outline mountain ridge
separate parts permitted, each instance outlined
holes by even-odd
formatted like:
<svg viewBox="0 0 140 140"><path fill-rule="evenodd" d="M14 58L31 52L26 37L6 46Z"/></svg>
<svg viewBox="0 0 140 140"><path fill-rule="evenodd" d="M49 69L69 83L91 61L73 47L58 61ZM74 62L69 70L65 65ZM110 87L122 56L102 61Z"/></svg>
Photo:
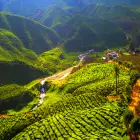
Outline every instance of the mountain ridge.
<svg viewBox="0 0 140 140"><path fill-rule="evenodd" d="M60 39L57 33L53 30L35 21L22 17L5 13L0 13L0 28L7 29L5 30L10 30L17 36L21 39L25 47L34 51L37 53L41 53L50 49L56 46Z"/></svg>

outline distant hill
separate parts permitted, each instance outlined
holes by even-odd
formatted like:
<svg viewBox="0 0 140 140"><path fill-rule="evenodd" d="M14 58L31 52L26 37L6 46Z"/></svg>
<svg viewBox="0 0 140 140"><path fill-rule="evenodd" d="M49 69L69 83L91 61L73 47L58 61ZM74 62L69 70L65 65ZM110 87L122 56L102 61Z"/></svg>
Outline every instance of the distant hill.
<svg viewBox="0 0 140 140"><path fill-rule="evenodd" d="M59 24L66 23L72 16L72 14L62 9L61 7L57 6L53 6L47 9L42 12L37 16L32 18L35 20L37 20L41 23L47 26L54 26L55 24Z"/></svg>
<svg viewBox="0 0 140 140"><path fill-rule="evenodd" d="M110 6L112 5L95 4L91 4L93 5L90 5L81 10L81 12L80 14L94 18L105 18L109 20L115 21L118 25L119 26L126 32L127 32L131 33L134 29L136 27L140 24L140 21L139 6L135 7L135 6L116 5Z"/></svg>
<svg viewBox="0 0 140 140"><path fill-rule="evenodd" d="M55 47L60 40L58 34L53 30L44 26L37 22L30 20L26 18L14 15L4 14L6 13L0 13L0 28L2 28L8 30L12 32L21 40L25 47L25 48L30 49L39 54L52 48Z"/></svg>
<svg viewBox="0 0 140 140"><path fill-rule="evenodd" d="M123 19L121 18L125 19L140 19L140 16L138 12L137 12L131 7L126 6L122 5L115 5L111 6L100 4L92 4L94 5L90 5L83 9L81 12L82 15L88 16L96 18L97 17L107 18L113 20Z"/></svg>
<svg viewBox="0 0 140 140"><path fill-rule="evenodd" d="M38 14L39 11L46 9L46 8L55 4L64 8L64 7L69 6L78 7L82 8L88 6L86 5L94 4L98 4L98 3L111 5L114 4L120 4L135 5L140 5L140 1L138 0L40 0L42 1L36 0L1 0L0 2L1 8L0 6L1 10L2 10L10 12L14 14L22 15L28 17L34 16Z"/></svg>
<svg viewBox="0 0 140 140"><path fill-rule="evenodd" d="M95 48L99 51L100 51L108 47L116 47L125 45L127 43L126 36L124 32L115 22L105 19L98 18L94 18L94 19L89 17L78 15L76 15L65 24L63 25L55 25L53 29L57 31L61 37L65 40L65 47L67 51L85 51L91 48Z"/></svg>

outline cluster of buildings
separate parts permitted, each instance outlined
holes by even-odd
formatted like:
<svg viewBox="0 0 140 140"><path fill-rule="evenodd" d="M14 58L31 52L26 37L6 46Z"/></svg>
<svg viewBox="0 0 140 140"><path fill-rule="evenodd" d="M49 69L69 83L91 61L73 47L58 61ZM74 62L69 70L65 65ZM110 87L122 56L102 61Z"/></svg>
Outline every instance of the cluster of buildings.
<svg viewBox="0 0 140 140"><path fill-rule="evenodd" d="M117 52L112 50L108 50L104 52L105 56L103 57L102 58L103 61L105 62L112 59L117 59L119 56Z"/></svg>
<svg viewBox="0 0 140 140"><path fill-rule="evenodd" d="M106 50L104 53L104 57L102 57L102 59L105 63L106 62L113 59L117 59L119 56L117 52L113 50ZM81 61L85 59L86 57L87 59L87 56L93 53L94 51L95 53L94 49L90 49L92 50L89 50L85 53L84 54L80 54L78 57L80 60Z"/></svg>
<svg viewBox="0 0 140 140"><path fill-rule="evenodd" d="M87 53L83 54L81 54L77 57L81 60L82 59L84 59L89 55L94 52L95 52L94 49L90 49L92 50L88 50Z"/></svg>

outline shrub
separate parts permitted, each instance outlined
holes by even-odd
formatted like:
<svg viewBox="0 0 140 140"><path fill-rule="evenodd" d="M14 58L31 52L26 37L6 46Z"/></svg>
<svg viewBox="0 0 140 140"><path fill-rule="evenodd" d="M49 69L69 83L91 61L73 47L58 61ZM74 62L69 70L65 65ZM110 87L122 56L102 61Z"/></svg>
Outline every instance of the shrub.
<svg viewBox="0 0 140 140"><path fill-rule="evenodd" d="M134 117L133 112L127 109L126 109L123 115L124 121L127 128L128 128L129 125L131 121Z"/></svg>
<svg viewBox="0 0 140 140"><path fill-rule="evenodd" d="M140 117L135 117L131 122L130 127L130 131L134 133L136 135L140 134Z"/></svg>

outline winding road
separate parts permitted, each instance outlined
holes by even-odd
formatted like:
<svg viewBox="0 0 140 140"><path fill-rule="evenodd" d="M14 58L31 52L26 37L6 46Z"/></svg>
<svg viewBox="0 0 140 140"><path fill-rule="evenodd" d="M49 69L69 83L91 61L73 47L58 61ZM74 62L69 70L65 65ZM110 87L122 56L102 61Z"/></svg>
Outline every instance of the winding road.
<svg viewBox="0 0 140 140"><path fill-rule="evenodd" d="M73 67L71 67L59 73L52 76L47 77L43 79L41 79L40 84L43 86L44 85L46 81L54 81L59 80L57 81L62 80L65 78L70 74L71 74L71 73L73 69ZM40 97L39 102L32 110L36 109L36 108L42 104L45 96L46 96L46 93L45 92L43 93L42 94L40 90Z"/></svg>

